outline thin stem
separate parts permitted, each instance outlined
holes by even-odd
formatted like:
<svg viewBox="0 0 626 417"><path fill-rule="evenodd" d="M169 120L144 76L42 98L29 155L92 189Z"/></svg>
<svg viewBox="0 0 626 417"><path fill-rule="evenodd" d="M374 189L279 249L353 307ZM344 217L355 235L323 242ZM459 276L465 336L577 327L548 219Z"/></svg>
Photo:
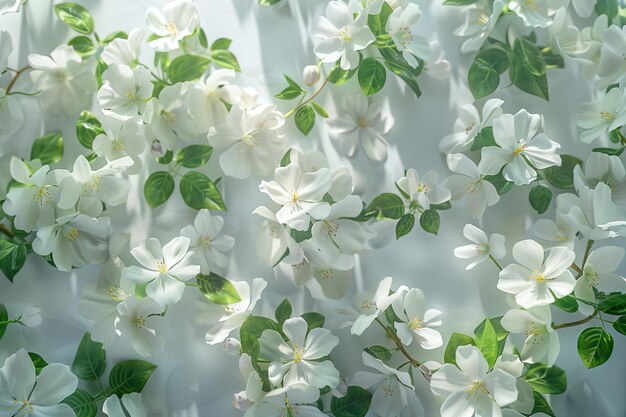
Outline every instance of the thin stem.
<svg viewBox="0 0 626 417"><path fill-rule="evenodd" d="M501 266L494 257L490 254L489 253L489 257L497 267L501 272L504 269Z"/></svg>
<svg viewBox="0 0 626 417"><path fill-rule="evenodd" d="M27 65L23 67L16 71L14 76L8 85L6 89L6 96L7 94L8 96L12 89L19 78L23 73L31 68L29 65Z"/></svg>
<svg viewBox="0 0 626 417"><path fill-rule="evenodd" d="M15 234L8 228L3 224L0 224L0 233L2 233L6 235L6 236L10 238L14 238L15 236Z"/></svg>
<svg viewBox="0 0 626 417"><path fill-rule="evenodd" d="M618 130L618 134L621 141L625 146L626 144L626 137L619 131Z"/></svg>
<svg viewBox="0 0 626 417"><path fill-rule="evenodd" d="M556 330L564 328L573 327L584 324L590 321L598 314L598 309L594 310L593 314L589 316L577 321L569 322L558 324L554 324L552 328Z"/></svg>
<svg viewBox="0 0 626 417"><path fill-rule="evenodd" d="M590 240L587 241L587 243L584 255L583 257L582 266L584 268L586 263L592 247L594 243L594 241L590 239Z"/></svg>
<svg viewBox="0 0 626 417"><path fill-rule="evenodd" d="M40 94L42 90L38 90L38 91L31 93L29 93L17 91L11 93L8 95L14 95L31 96L35 96Z"/></svg>
<svg viewBox="0 0 626 417"><path fill-rule="evenodd" d="M288 118L298 110L306 105L314 99L323 89L327 84L329 80L328 76L321 85L309 98L302 102L284 115L285 118Z"/></svg>
<svg viewBox="0 0 626 417"><path fill-rule="evenodd" d="M584 275L583 274L583 270L575 263L572 263L571 267L570 265L570 268L575 270L579 275L580 276Z"/></svg>

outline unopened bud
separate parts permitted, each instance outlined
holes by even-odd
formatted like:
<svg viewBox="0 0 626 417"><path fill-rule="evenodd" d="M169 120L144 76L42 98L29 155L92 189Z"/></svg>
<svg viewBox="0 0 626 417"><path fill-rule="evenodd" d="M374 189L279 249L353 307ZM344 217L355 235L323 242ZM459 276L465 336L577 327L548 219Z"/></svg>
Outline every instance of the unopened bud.
<svg viewBox="0 0 626 417"><path fill-rule="evenodd" d="M36 327L40 325L42 321L41 309L39 307L31 305L25 305L22 309L22 313L19 319L22 324L28 327Z"/></svg>
<svg viewBox="0 0 626 417"><path fill-rule="evenodd" d="M237 409L244 411L251 407L254 403L254 402L249 399L245 391L241 391L241 392L234 394L234 397L232 402L232 406Z"/></svg>
<svg viewBox="0 0 626 417"><path fill-rule="evenodd" d="M159 158L164 156L166 152L166 150L162 145L160 142L155 140L152 144L151 147L151 152L154 157Z"/></svg>
<svg viewBox="0 0 626 417"><path fill-rule="evenodd" d="M228 355L235 356L239 356L241 353L241 344L237 339L228 337L230 338L226 338L223 344L223 349Z"/></svg>
<svg viewBox="0 0 626 417"><path fill-rule="evenodd" d="M310 87L317 83L319 81L320 77L320 73L319 68L315 65L309 65L304 68L303 73L303 81L306 85Z"/></svg>

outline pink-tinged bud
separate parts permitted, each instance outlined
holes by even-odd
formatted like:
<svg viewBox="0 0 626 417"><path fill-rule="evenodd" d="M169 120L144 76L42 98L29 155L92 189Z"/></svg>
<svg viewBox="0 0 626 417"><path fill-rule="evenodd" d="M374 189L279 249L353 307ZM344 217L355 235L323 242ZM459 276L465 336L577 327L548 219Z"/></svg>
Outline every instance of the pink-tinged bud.
<svg viewBox="0 0 626 417"><path fill-rule="evenodd" d="M228 355L235 356L239 356L241 353L241 344L237 339L228 337L230 338L226 338L223 344L223 349Z"/></svg>
<svg viewBox="0 0 626 417"><path fill-rule="evenodd" d="M310 87L317 83L319 81L320 77L320 73L319 68L315 65L309 65L304 68L303 73L303 81L306 85Z"/></svg>
<svg viewBox="0 0 626 417"><path fill-rule="evenodd" d="M159 141L156 140L152 143L151 148L151 153L154 157L159 158L164 156L167 151Z"/></svg>
<svg viewBox="0 0 626 417"><path fill-rule="evenodd" d="M237 409L244 411L250 408L254 403L254 402L249 399L245 391L241 391L241 392L234 394L234 397L232 402L232 406Z"/></svg>

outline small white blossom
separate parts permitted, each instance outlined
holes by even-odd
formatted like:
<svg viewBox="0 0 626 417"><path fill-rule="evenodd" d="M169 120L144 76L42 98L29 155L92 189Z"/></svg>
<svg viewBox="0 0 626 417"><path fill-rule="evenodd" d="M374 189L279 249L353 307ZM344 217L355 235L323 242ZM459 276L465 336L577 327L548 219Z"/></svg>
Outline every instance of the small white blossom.
<svg viewBox="0 0 626 417"><path fill-rule="evenodd" d="M302 249L293 238L288 230L278 220L275 213L264 206L260 206L255 209L253 213L266 219L259 225L257 236L256 247L259 258L265 260L269 268L275 265L281 260L288 264L296 264L302 262L304 255ZM284 255L289 251L286 256Z"/></svg>
<svg viewBox="0 0 626 417"><path fill-rule="evenodd" d="M193 33L200 23L200 14L198 6L193 0L175 0L167 3L164 7L162 12L153 7L149 8L146 13L146 21L151 32L158 36L149 42L149 45L160 51L167 51L174 50L179 48L179 42Z"/></svg>
<svg viewBox="0 0 626 417"><path fill-rule="evenodd" d="M427 39L412 32L412 28L419 23L422 13L418 5L414 3L409 3L404 7L395 9L389 16L386 28L398 51L402 52L404 58L408 64L415 68L419 65L416 56L424 60L428 60L432 55L432 51L429 43Z"/></svg>
<svg viewBox="0 0 626 417"><path fill-rule="evenodd" d="M128 35L128 39L117 38L110 42L104 49L100 58L108 65L119 64L131 67L132 68L136 67L139 62L141 51L141 49L145 35L144 29L139 28L134 28Z"/></svg>
<svg viewBox="0 0 626 417"><path fill-rule="evenodd" d="M466 266L466 270L470 270L486 260L491 256L495 259L501 259L506 255L505 242L505 238L502 234L495 233L488 237L484 231L471 224L465 224L463 231L463 236L474 243L455 248L454 254L457 258L466 259L473 259L471 263Z"/></svg>
<svg viewBox="0 0 626 417"><path fill-rule="evenodd" d="M188 92L188 110L192 118L195 123L194 130L208 134L211 127L225 123L228 115L228 111L224 102L231 104L239 87L230 85L230 83L235 77L235 71L228 69L219 69L214 71L203 81L199 81L191 85Z"/></svg>
<svg viewBox="0 0 626 417"><path fill-rule="evenodd" d="M222 230L224 225L224 219L216 215L211 215L210 211L206 209L202 209L197 214L193 225L189 225L181 230L181 235L190 239L190 249L193 250L200 264L201 273L206 274L216 270L220 271L228 266L228 257L225 253L229 251L233 248L235 241L232 236L222 234Z"/></svg>
<svg viewBox="0 0 626 417"><path fill-rule="evenodd" d="M585 188L593 189L601 182L610 187L612 200L618 205L622 207L626 207L626 170L620 158L615 155L609 155L599 152L591 152L582 165L576 165L574 168L574 187L578 190Z"/></svg>
<svg viewBox="0 0 626 417"><path fill-rule="evenodd" d="M397 186L413 200L417 202L423 209L428 209L431 204L441 204L451 199L451 191L439 184L439 178L437 172L433 170L426 171L421 179L416 170L412 169L408 169L405 176L398 180Z"/></svg>
<svg viewBox="0 0 626 417"><path fill-rule="evenodd" d="M517 309L510 310L501 318L501 325L508 331L512 333L524 333L526 336L522 349L521 356L522 361L529 363L537 363L543 360L547 355L547 362L548 366L552 366L558 357L560 349L560 344L558 334L552 327L552 318L549 306L537 306L527 310Z"/></svg>
<svg viewBox="0 0 626 417"><path fill-rule="evenodd" d="M573 251L574 247L577 230L564 220L563 215L557 212L554 220L542 218L537 220L533 226L533 231L538 238L551 244L551 246L564 246Z"/></svg>
<svg viewBox="0 0 626 417"><path fill-rule="evenodd" d="M596 299L595 290L601 291L606 293L617 292L624 292L626 289L626 281L616 273L616 272L624 257L625 252L623 248L615 246L604 246L592 251L583 267L583 274L578 279L574 288L574 293L577 298L593 303ZM593 307L581 302L579 305L579 311L583 314L593 314Z"/></svg>
<svg viewBox="0 0 626 417"><path fill-rule="evenodd" d="M469 149L475 138L481 131L484 128L492 125L494 119L503 114L501 108L503 101L499 99L490 99L485 102L482 111L482 118L474 104L469 104L463 105L459 110L459 115L454 124L454 133L447 136L442 139L439 145L440 151L447 154L457 152L463 152Z"/></svg>
<svg viewBox="0 0 626 417"><path fill-rule="evenodd" d="M103 84L97 95L98 101L105 114L122 120L125 120L137 118L144 110L146 106L146 102L151 98L153 87L151 80L151 74L147 69L139 68L134 69L126 65L120 64L111 64L103 74Z"/></svg>
<svg viewBox="0 0 626 417"><path fill-rule="evenodd" d="M578 110L577 119L577 125L586 130L580 135L581 142L590 143L599 137L626 124L626 89L623 93L618 86L612 89L597 101L583 103Z"/></svg>
<svg viewBox="0 0 626 417"><path fill-rule="evenodd" d="M98 156L105 157L108 162L110 162L121 159L127 156L131 157L133 161L133 166L129 167L128 171L137 171L141 166L141 161L138 157L143 153L146 147L146 141L139 124L134 120L119 121L113 118L106 118L103 123L104 133L95 137L92 146L94 151Z"/></svg>
<svg viewBox="0 0 626 417"><path fill-rule="evenodd" d="M401 321L394 324L399 338L404 345L411 345L415 340L423 349L430 350L443 346L443 341L440 333L433 328L441 326L441 311L434 309L426 309L426 301L423 292L419 289L413 288L393 300L392 307L396 315Z"/></svg>
<svg viewBox="0 0 626 417"><path fill-rule="evenodd" d="M487 2L482 5L475 3L476 6L466 11L465 16L465 20L463 24L455 30L454 34L463 37L470 37L463 42L461 48L461 52L465 53L472 52L479 50L485 41L489 36L493 30L504 8L504 3L500 0L495 0L493 3Z"/></svg>
<svg viewBox="0 0 626 417"><path fill-rule="evenodd" d="M109 417L124 417L128 416L135 417L147 417L148 415L141 398L141 393L133 393L125 394L120 398L116 395L112 395L105 400L102 406L102 411Z"/></svg>
<svg viewBox="0 0 626 417"><path fill-rule="evenodd" d="M313 417L325 417L326 415L317 407L309 404L315 403L319 398L320 394L318 388L304 383L294 383L271 391L247 410L244 417L281 417L290 416Z"/></svg>
<svg viewBox="0 0 626 417"><path fill-rule="evenodd" d="M164 340L159 330L159 316L163 311L163 307L157 302L149 297L144 297L138 300L134 295L127 298L117 306L118 314L114 322L115 331L117 335L129 339L134 349L142 356L146 357L152 355L154 350L162 348L164 344Z"/></svg>

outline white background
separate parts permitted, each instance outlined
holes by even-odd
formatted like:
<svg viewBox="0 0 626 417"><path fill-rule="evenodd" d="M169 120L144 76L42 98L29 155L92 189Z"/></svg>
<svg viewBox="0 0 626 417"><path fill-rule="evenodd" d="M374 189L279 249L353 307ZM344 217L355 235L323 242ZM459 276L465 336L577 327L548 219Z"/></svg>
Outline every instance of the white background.
<svg viewBox="0 0 626 417"><path fill-rule="evenodd" d="M451 34L463 19L459 9L428 2L418 2L426 14L420 25L423 35L440 41L453 68L449 78L441 81L425 75L418 78L424 94L418 100L391 76L380 94L388 97L396 124L388 136L392 148L386 164L373 164L361 155L351 161L338 157L320 121L308 137L302 137L289 122L286 131L291 143L305 149L314 148L326 151L333 166L353 164L359 192L367 202L380 191L394 191L393 180L398 180L405 168L416 168L420 173L435 168L442 176L449 175L437 146L439 140L451 131L459 106L472 100L464 84L470 59L459 54L460 40ZM468 333L486 316L501 316L513 305L496 289L497 269L487 262L469 273L464 270L465 263L453 257L452 250L463 243L462 226L469 222L461 204L442 214L442 226L438 237L417 230L397 242L384 232L380 243L391 242L385 247L359 256L353 290L372 287L384 276L394 276L394 286L405 285L422 288L432 306L445 312L443 334L445 342L453 331ZM230 406L232 394L244 388L235 358L224 355L219 346L210 347L203 342L208 323L198 298L189 288L181 302L168 310L165 325L166 347L148 359L159 366L144 389L144 398L151 411L149 415L159 417L234 416L242 414ZM256 86L267 101L283 87L282 72L298 80L303 66L315 62L309 35L326 2L321 0L290 0L282 7L259 8L253 0L199 0L203 26L210 41L222 36L233 39L232 49L243 68L238 84ZM31 330L12 325L0 345L0 363L21 346L41 354L47 361L70 364L83 333L92 325L78 314L77 306L83 284L97 277L98 267L78 269L69 274L59 272L33 255L13 284L0 278L0 301L14 310L20 302L41 306L45 319L41 326ZM255 248L257 220L250 212L258 205L268 202L258 190L258 178L241 181L226 178L224 196L230 211L225 214L225 232L237 238L228 278L249 281L260 276L270 282L259 311L270 316L275 306L288 294L296 313L314 310L330 316L335 306L350 302L351 293L343 302L330 304L313 301L307 291L291 287L257 259ZM626 341L616 334L614 354L608 363L592 370L585 369L576 352L576 339L582 328L560 330L561 354L557 364L568 372L568 391L550 400L559 417L625 417ZM550 103L523 93L513 87L503 88L494 94L505 101L504 111L514 113L521 108L545 115L545 129L549 137L561 143L566 152L584 156L585 149L580 145L574 116L579 105L590 97L590 85L579 76L574 64L568 63L566 69L549 71ZM133 245L150 236L166 241L177 235L182 227L193 222L195 212L185 206L177 192L165 206L151 210L143 200L142 187L144 177L134 179L128 206L111 211L113 229L131 233ZM29 53L46 54L73 36L52 12L49 0L30 0L24 14L0 16L0 29L11 32L15 49L9 65L23 67ZM72 120L43 115L34 99L21 99L27 122L13 139L0 145L0 153L28 157L32 140L44 132L63 129L66 149L62 165L68 169L79 151ZM479 224L489 233L505 233L508 247L523 237L535 218L527 201L528 187L506 194L496 209L490 209ZM164 2L144 0L78 1L92 11L99 35L145 26L144 13L149 6L161 6ZM337 332L342 341L332 355L344 377L361 368L361 348L382 340L382 335L373 329L360 338L348 337L347 329ZM417 391L429 417L439 416L439 405L425 383L418 378ZM122 340L106 351L110 363L139 356ZM333 98L355 86L332 87L320 97L328 109L333 109ZM420 359L442 360L443 348L434 352L417 352ZM575 320L582 316L556 313L555 322ZM214 155L208 172L217 177L220 172ZM28 91L28 82L18 83L19 90ZM389 233L394 225L379 225ZM623 239L610 243L624 246ZM553 208L543 216L553 216ZM98 388L86 385L94 393ZM288 105L279 103L284 112Z"/></svg>

